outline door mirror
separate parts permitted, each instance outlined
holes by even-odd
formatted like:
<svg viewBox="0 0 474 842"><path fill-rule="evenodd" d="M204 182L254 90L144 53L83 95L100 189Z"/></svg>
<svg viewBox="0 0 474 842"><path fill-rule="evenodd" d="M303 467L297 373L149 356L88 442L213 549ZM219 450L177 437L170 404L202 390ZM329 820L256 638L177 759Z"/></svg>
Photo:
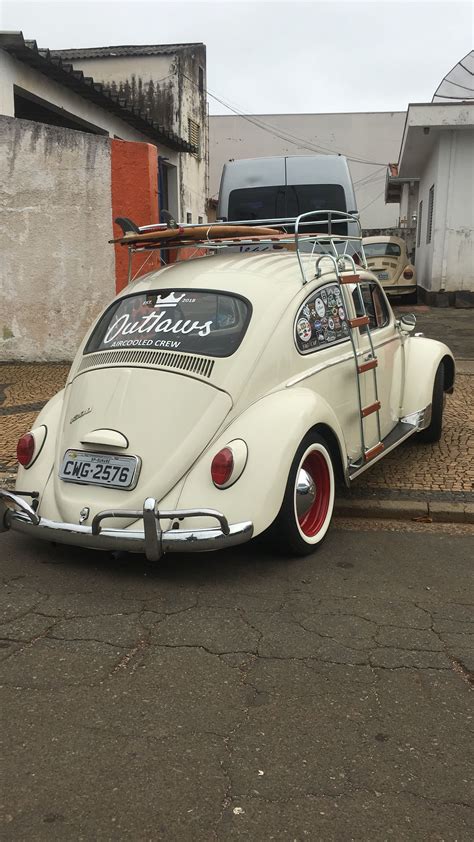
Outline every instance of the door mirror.
<svg viewBox="0 0 474 842"><path fill-rule="evenodd" d="M416 325L416 315L412 313L408 313L401 316L398 322L399 329L404 333L409 333L413 331Z"/></svg>

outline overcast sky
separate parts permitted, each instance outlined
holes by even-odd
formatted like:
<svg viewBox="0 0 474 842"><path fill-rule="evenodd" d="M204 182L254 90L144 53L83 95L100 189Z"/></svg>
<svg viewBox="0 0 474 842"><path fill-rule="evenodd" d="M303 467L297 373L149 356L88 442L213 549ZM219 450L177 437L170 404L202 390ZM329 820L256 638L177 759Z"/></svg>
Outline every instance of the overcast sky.
<svg viewBox="0 0 474 842"><path fill-rule="evenodd" d="M40 47L63 48L131 44L158 44L201 41L207 45L207 82L211 114L232 113L210 95L215 95L245 113L256 114L354 111L405 110L409 102L429 102L442 77L471 49L474 41L473 2L410 0L406 2L373 1L283 2L256 0L252 2L155 2L103 0L59 0L55 2L40 0L4 0L0 5L0 29L21 30L27 39L35 39Z"/></svg>

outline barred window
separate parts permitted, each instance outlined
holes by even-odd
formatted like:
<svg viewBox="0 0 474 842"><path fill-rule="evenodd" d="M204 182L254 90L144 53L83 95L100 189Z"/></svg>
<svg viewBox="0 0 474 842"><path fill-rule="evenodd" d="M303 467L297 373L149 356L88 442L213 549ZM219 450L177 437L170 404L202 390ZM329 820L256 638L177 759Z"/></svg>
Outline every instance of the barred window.
<svg viewBox="0 0 474 842"><path fill-rule="evenodd" d="M423 201L419 201L419 207L417 225L417 247L420 247L421 239L422 222L423 206Z"/></svg>
<svg viewBox="0 0 474 842"><path fill-rule="evenodd" d="M432 235L432 220L433 216L434 194L434 185L432 185L429 191L429 199L428 210L427 223L426 242L427 244L431 243Z"/></svg>

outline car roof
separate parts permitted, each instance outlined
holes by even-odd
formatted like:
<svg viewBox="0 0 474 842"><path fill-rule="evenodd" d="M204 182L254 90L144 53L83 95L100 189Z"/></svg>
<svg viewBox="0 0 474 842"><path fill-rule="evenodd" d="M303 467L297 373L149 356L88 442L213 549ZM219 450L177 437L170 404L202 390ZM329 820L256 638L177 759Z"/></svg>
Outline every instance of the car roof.
<svg viewBox="0 0 474 842"><path fill-rule="evenodd" d="M401 246L405 246L407 242L403 239L395 236L389 235L378 235L380 236L363 237L363 245L367 244L376 243L392 242L397 244Z"/></svg>
<svg viewBox="0 0 474 842"><path fill-rule="evenodd" d="M140 277L122 291L121 295L126 295L132 292L143 292L156 287L215 290L231 292L242 295L255 303L260 299L266 300L270 296L290 300L303 286L302 277L296 253L285 250L272 252L245 253L229 252L181 261ZM311 263L314 270L315 256L302 254L303 265Z"/></svg>

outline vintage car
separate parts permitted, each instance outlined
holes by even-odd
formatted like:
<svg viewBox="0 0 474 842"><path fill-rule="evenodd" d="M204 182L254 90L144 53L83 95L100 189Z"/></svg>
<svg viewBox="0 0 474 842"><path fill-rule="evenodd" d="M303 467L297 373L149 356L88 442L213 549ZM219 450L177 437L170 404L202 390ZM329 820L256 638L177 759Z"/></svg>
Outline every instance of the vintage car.
<svg viewBox="0 0 474 842"><path fill-rule="evenodd" d="M368 268L376 275L388 296L399 296L403 295L412 297L416 296L416 271L408 256L406 243L403 239L393 236L375 236L363 238L363 245Z"/></svg>
<svg viewBox="0 0 474 842"><path fill-rule="evenodd" d="M397 320L376 277L339 250L346 238L303 232L316 213L294 220L292 235L277 227L249 229L239 226L174 231L166 242L174 248L189 246L189 237L212 254L166 266L134 280L106 308L88 332L71 367L65 388L48 402L29 431L18 440L19 468L15 492L0 491L0 527L55 542L90 548L145 553L149 561L157 560L166 552L190 552L231 547L268 531L286 553L310 554L325 537L331 522L337 479L348 484L411 435L424 442L436 441L441 433L444 393L453 390L455 362L446 345L414 334L415 316L407 315ZM120 240L133 251L164 247L164 231L129 233ZM238 249L264 243L273 250L238 253Z"/></svg>

